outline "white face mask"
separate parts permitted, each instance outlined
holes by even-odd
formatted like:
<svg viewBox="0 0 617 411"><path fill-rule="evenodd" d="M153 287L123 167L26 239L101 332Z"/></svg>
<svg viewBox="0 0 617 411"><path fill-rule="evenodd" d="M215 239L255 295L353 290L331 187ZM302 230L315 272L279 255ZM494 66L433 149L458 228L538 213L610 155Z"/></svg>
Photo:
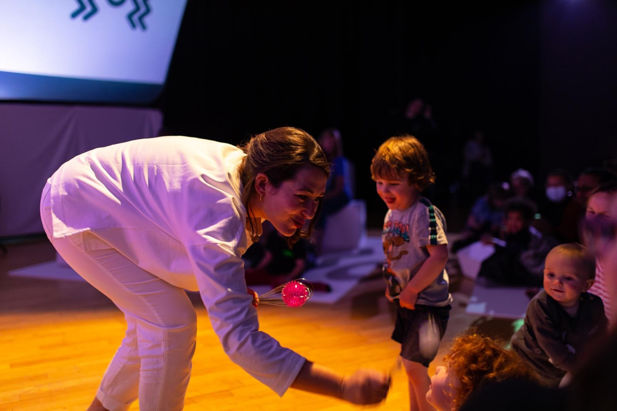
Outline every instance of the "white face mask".
<svg viewBox="0 0 617 411"><path fill-rule="evenodd" d="M563 186L553 186L551 187L547 187L546 190L546 196L550 201L555 202L559 202L563 200L566 196L566 188Z"/></svg>

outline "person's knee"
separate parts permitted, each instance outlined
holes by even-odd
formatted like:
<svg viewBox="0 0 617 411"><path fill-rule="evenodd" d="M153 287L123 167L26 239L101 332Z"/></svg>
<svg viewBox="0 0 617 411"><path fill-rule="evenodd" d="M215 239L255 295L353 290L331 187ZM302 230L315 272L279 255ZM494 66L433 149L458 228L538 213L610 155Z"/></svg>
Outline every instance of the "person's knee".
<svg viewBox="0 0 617 411"><path fill-rule="evenodd" d="M163 331L171 337L177 336L181 338L191 338L193 341L196 337L197 329L197 317L195 312L192 308L191 310L184 310L181 314L176 316L172 322L165 324L161 327Z"/></svg>
<svg viewBox="0 0 617 411"><path fill-rule="evenodd" d="M192 307L179 310L176 306L174 310L166 312L164 317L158 317L155 321L139 320L137 327L138 339L140 342L151 341L164 341L168 348L179 348L194 345L197 331L197 317L195 311Z"/></svg>

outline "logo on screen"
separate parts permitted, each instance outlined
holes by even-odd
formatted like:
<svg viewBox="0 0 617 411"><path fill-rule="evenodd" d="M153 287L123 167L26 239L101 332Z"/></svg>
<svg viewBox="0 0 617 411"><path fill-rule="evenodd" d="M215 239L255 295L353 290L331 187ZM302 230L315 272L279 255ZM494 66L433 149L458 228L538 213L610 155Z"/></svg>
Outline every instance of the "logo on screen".
<svg viewBox="0 0 617 411"><path fill-rule="evenodd" d="M145 31L148 28L144 22L145 17L150 13L151 9L148 3L149 0L132 0L134 7L127 15L127 19L132 29L137 29L138 27ZM85 21L89 20L92 17L98 12L98 8L94 0L76 0L79 6L78 8L71 13L71 18L74 19L80 17ZM123 5L126 0L106 0L111 6L116 7Z"/></svg>

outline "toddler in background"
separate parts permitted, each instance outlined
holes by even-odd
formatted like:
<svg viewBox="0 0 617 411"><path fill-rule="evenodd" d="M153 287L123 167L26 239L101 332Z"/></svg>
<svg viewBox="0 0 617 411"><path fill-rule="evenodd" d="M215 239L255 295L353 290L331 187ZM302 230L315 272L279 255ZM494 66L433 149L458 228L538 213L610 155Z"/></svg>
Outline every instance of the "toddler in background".
<svg viewBox="0 0 617 411"><path fill-rule="evenodd" d="M543 288L529 303L523 325L513 336L511 340L512 349L537 372L542 383L550 387L558 387L567 373L574 370L586 343L605 334L607 321L600 298L587 292L593 283L595 274L595 264L582 245L575 243L557 245L547 254L544 271Z"/></svg>
<svg viewBox="0 0 617 411"><path fill-rule="evenodd" d="M478 275L479 279L490 284L495 283L503 285L540 287L542 282L542 276L546 254L558 243L551 236L542 234L532 226L534 215L534 209L532 204L525 200L519 199L509 199L505 207L505 217L503 231L500 242L489 236L484 236L482 242L495 244L495 252L482 262Z"/></svg>
<svg viewBox="0 0 617 411"><path fill-rule="evenodd" d="M387 262L385 273L390 286L386 290L386 297L391 301L396 300L397 310L396 324L391 338L401 344L400 355L407 374L409 383L410 410L427 410L431 409L425 397L429 387L428 366L436 355L447 325L451 301L448 277L445 268L448 256L444 215L429 200L421 196L421 192L434 181L434 174L425 148L414 136L405 135L390 138L380 146L371 163L371 172L378 194L389 209L385 217L382 239Z"/></svg>

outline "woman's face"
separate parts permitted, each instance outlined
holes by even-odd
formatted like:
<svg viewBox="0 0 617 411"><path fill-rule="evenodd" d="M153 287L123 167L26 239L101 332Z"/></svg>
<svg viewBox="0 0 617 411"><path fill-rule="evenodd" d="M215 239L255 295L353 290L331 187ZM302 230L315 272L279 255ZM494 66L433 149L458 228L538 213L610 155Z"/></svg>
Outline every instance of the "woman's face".
<svg viewBox="0 0 617 411"><path fill-rule="evenodd" d="M456 376L452 373L450 373L448 368L444 366L437 366L435 373L431 378L431 384L426 396L426 400L438 410L441 411L446 410L450 411L453 407L453 401L457 388L460 388L460 382Z"/></svg>
<svg viewBox="0 0 617 411"><path fill-rule="evenodd" d="M604 192L597 192L589 197L587 204L586 213L586 217L595 216L608 216L609 212L610 202L612 196L608 193Z"/></svg>
<svg viewBox="0 0 617 411"><path fill-rule="evenodd" d="M300 169L293 178L285 181L278 187L274 187L265 175L260 174L256 180L256 190L262 195L261 210L261 217L269 221L279 233L287 237L291 236L309 220L314 217L319 203L324 194L327 180L326 172L317 167L310 165Z"/></svg>

